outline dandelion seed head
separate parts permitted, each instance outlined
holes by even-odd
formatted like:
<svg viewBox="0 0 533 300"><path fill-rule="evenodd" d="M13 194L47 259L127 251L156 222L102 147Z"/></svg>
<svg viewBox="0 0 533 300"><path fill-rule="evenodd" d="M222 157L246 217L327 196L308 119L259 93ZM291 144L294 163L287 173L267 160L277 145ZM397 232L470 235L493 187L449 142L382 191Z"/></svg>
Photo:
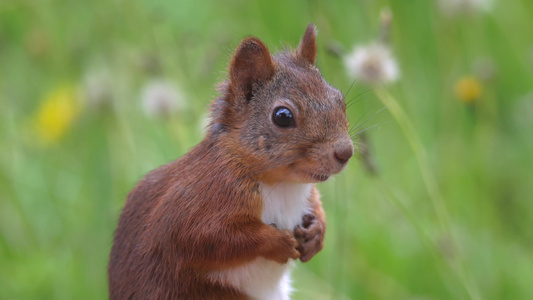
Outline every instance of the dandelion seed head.
<svg viewBox="0 0 533 300"><path fill-rule="evenodd" d="M85 76L83 84L84 99L87 103L89 107L96 108L100 108L111 103L113 97L112 92L112 77L110 73L107 69L103 68L101 69L97 69L89 70Z"/></svg>
<svg viewBox="0 0 533 300"><path fill-rule="evenodd" d="M142 92L142 103L144 111L149 117L165 117L183 108L183 97L179 90L173 85L166 81L160 80L155 80L147 83Z"/></svg>
<svg viewBox="0 0 533 300"><path fill-rule="evenodd" d="M398 66L390 51L386 46L378 44L372 44L370 45L357 47L349 54L344 59L348 74L355 79L372 85L376 85L390 83L396 81L399 77L399 71Z"/></svg>

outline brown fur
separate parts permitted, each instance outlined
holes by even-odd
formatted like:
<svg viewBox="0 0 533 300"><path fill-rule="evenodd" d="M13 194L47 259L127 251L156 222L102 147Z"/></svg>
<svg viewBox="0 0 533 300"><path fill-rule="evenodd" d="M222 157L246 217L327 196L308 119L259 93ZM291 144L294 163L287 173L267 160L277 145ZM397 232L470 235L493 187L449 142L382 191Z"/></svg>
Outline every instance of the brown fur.
<svg viewBox="0 0 533 300"><path fill-rule="evenodd" d="M311 64L315 64L316 57L317 53L316 36L316 31L317 33L316 27L311 25L307 27L306 31L298 48L298 53L300 57L304 58L307 62Z"/></svg>
<svg viewBox="0 0 533 300"><path fill-rule="evenodd" d="M153 171L138 183L129 195L117 228L109 264L109 290L111 299L246 299L246 295L231 287L209 281L205 273L241 265L261 257L283 264L291 258L307 261L322 249L325 230L325 217L316 188L312 190L310 201L313 206L313 214L304 216L301 225L291 231L282 231L261 221L263 204L259 186L260 181L271 183L283 181L312 182L325 180L329 175L340 172L347 162L338 159L339 153L353 153L353 146L349 137L344 102L341 94L326 83L314 65L316 50L314 26L310 24L296 52L285 52L273 57L263 43L256 38L245 39L238 47L230 64L229 81L221 85L221 96L212 104L212 120L206 138L183 157ZM271 121L272 110L276 103L290 98L290 103L284 105L293 106L297 126L293 128L277 128Z"/></svg>

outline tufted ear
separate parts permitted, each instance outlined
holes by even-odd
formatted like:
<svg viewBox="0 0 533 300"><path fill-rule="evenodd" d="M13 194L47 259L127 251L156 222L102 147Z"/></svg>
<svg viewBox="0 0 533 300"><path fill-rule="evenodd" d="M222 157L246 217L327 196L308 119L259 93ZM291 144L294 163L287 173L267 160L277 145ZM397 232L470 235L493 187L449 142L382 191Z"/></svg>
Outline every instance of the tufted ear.
<svg viewBox="0 0 533 300"><path fill-rule="evenodd" d="M268 80L273 76L275 71L274 64L270 53L268 49L262 41L255 37L251 37L243 40L236 50L230 64L229 74L230 76L230 90L234 96L240 94L245 96L247 100L250 100L252 96L252 89L254 84L261 84Z"/></svg>
<svg viewBox="0 0 533 300"><path fill-rule="evenodd" d="M302 58L311 64L315 64L317 52L316 37L317 31L315 26L311 22L307 28L298 47L297 54Z"/></svg>

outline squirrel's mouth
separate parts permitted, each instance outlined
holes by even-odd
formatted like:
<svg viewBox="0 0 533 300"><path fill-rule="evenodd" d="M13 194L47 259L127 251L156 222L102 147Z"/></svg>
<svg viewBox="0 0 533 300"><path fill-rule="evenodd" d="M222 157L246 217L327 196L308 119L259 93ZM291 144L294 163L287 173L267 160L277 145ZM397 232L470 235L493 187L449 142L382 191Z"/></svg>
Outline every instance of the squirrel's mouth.
<svg viewBox="0 0 533 300"><path fill-rule="evenodd" d="M327 180L330 176L331 175L323 174L319 174L307 172L301 172L307 177L313 181L319 182L323 182Z"/></svg>
<svg viewBox="0 0 533 300"><path fill-rule="evenodd" d="M316 180L320 182L326 181L329 177L329 175L321 174L311 174L311 177Z"/></svg>

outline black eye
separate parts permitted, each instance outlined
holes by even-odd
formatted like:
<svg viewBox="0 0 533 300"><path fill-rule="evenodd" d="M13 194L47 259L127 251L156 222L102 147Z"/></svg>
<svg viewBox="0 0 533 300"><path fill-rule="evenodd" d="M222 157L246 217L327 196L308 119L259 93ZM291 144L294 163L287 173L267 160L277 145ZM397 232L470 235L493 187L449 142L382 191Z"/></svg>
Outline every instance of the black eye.
<svg viewBox="0 0 533 300"><path fill-rule="evenodd" d="M292 127L295 125L294 118L292 113L288 108L284 107L278 107L274 109L274 110L272 118L274 123L280 127L286 128L287 127Z"/></svg>

